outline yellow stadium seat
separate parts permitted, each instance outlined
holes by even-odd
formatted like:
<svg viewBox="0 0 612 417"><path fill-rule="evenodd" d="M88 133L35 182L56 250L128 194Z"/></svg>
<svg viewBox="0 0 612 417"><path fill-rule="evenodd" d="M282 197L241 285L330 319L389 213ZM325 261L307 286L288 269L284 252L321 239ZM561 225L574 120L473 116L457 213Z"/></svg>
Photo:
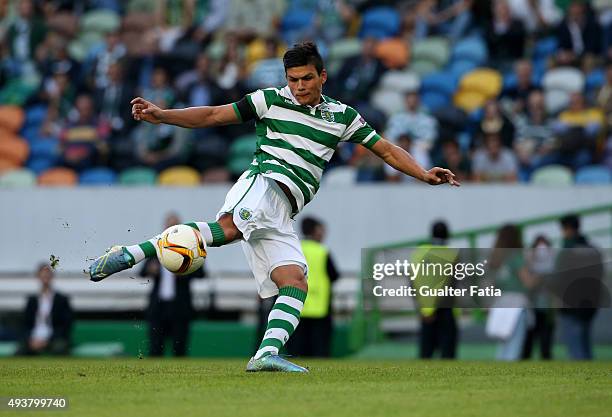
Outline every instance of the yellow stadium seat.
<svg viewBox="0 0 612 417"><path fill-rule="evenodd" d="M78 176L76 172L70 169L58 167L50 169L40 174L38 178L38 184L42 186L75 186L78 182Z"/></svg>
<svg viewBox="0 0 612 417"><path fill-rule="evenodd" d="M28 143L24 140L20 138L14 138L12 139L6 139L0 141L0 158L13 161L18 165L22 165L27 159L29 154L29 147Z"/></svg>
<svg viewBox="0 0 612 417"><path fill-rule="evenodd" d="M6 105L4 106L0 106L0 127L4 128L10 131L15 133L19 131L23 126L25 119L25 114L22 108L15 106Z"/></svg>
<svg viewBox="0 0 612 417"><path fill-rule="evenodd" d="M484 68L480 68L465 74L461 80L459 86L460 90L473 92L477 92L489 99L497 97L500 93L503 85L503 80L502 76L499 72L492 69Z"/></svg>
<svg viewBox="0 0 612 417"><path fill-rule="evenodd" d="M454 97L454 105L468 113L470 113L475 110L482 107L488 99L486 96L479 92L475 91L459 90Z"/></svg>
<svg viewBox="0 0 612 417"><path fill-rule="evenodd" d="M160 173L158 177L158 184L165 186L197 186L200 182L200 173L191 167L183 166L168 168Z"/></svg>

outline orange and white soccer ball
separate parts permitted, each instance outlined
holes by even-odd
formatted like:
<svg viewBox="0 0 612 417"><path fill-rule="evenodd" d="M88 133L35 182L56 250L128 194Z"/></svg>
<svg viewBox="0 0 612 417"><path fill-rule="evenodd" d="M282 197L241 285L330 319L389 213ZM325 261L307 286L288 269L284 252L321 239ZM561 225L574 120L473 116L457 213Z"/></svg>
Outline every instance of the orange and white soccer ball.
<svg viewBox="0 0 612 417"><path fill-rule="evenodd" d="M196 229L187 225L176 225L170 227L163 232L157 242L157 253L159 261L166 269L175 274L180 275L184 275L189 274L201 268L207 255L206 248L206 244L200 232Z"/></svg>

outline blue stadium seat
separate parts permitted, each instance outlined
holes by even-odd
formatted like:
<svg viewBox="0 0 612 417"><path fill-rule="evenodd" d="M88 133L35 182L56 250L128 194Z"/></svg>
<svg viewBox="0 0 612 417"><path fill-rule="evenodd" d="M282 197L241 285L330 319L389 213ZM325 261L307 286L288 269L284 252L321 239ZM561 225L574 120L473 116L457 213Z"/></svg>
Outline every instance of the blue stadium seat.
<svg viewBox="0 0 612 417"><path fill-rule="evenodd" d="M606 166L602 165L590 165L580 169L576 172L575 181L578 184L608 184L612 183L612 170Z"/></svg>
<svg viewBox="0 0 612 417"><path fill-rule="evenodd" d="M603 70L598 68L590 72L586 77L586 90L591 91L597 89L602 86L605 82L605 74Z"/></svg>
<svg viewBox="0 0 612 417"><path fill-rule="evenodd" d="M47 106L43 105L33 105L35 106L28 107L25 111L26 120L25 118L24 128L31 127L40 127L45 120L47 116Z"/></svg>
<svg viewBox="0 0 612 417"><path fill-rule="evenodd" d="M52 158L47 156L32 158L27 162L26 166L32 171L38 175L47 170L55 166L56 164L56 158Z"/></svg>
<svg viewBox="0 0 612 417"><path fill-rule="evenodd" d="M421 91L423 94L433 92L445 95L448 101L455 92L457 88L458 80L452 73L442 71L429 74L422 78L421 83Z"/></svg>
<svg viewBox="0 0 612 417"><path fill-rule="evenodd" d="M300 34L305 30L312 26L315 18L315 14L314 11L300 8L296 9L291 9L284 14L281 25L281 31L283 35L283 39L288 43L291 44L297 41Z"/></svg>
<svg viewBox="0 0 612 417"><path fill-rule="evenodd" d="M488 56L488 52L487 47L483 39L479 37L474 36L472 37L466 38L458 42L454 47L452 53L452 61L470 61L477 65L481 65L487 62Z"/></svg>
<svg viewBox="0 0 612 417"><path fill-rule="evenodd" d="M362 25L359 34L360 39L371 37L378 39L382 39L395 36L399 32L400 26L400 17L398 13L394 8L388 7L375 7L367 10L362 17Z"/></svg>
<svg viewBox="0 0 612 417"><path fill-rule="evenodd" d="M464 75L468 73L477 68L477 64L473 61L463 60L455 60L451 62L447 69L447 71L453 75L456 79L460 79Z"/></svg>
<svg viewBox="0 0 612 417"><path fill-rule="evenodd" d="M116 183L117 177L115 172L107 168L93 168L84 171L80 176L79 181L80 185L111 185Z"/></svg>
<svg viewBox="0 0 612 417"><path fill-rule="evenodd" d="M423 106L427 108L430 112L434 112L448 105L450 98L448 95L435 91L429 91L421 93L421 102Z"/></svg>
<svg viewBox="0 0 612 417"><path fill-rule="evenodd" d="M536 43L533 49L533 57L534 61L539 60L546 58L555 53L558 49L558 42L556 37L549 37L541 40Z"/></svg>
<svg viewBox="0 0 612 417"><path fill-rule="evenodd" d="M54 159L58 157L59 151L59 142L57 139L49 138L37 138L29 141L30 145L30 154L32 158L36 158L40 157Z"/></svg>

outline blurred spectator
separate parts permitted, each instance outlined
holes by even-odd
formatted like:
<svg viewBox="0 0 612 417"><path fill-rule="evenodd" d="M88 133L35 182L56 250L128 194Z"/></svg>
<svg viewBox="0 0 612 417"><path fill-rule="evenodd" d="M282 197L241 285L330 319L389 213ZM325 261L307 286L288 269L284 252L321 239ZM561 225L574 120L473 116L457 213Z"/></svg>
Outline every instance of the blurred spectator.
<svg viewBox="0 0 612 417"><path fill-rule="evenodd" d="M597 312L597 306L592 304L594 299L588 292L591 288L591 280L600 281L603 275L603 269L601 253L593 246L580 231L580 218L576 215L571 214L561 218L560 225L562 230L564 254L558 258L556 268L562 275L555 278L568 283L573 282L577 285L565 287L571 292L574 287L582 290L563 294L564 304L569 304L575 308L560 308L559 321L562 338L566 345L570 358L576 360L589 360L593 358L591 334L591 328L593 320ZM586 295L590 300L579 300L582 295ZM579 276L588 270L588 274L583 277Z"/></svg>
<svg viewBox="0 0 612 417"><path fill-rule="evenodd" d="M494 66L504 72L512 67L512 62L523 57L525 48L526 36L525 29L521 21L513 18L506 0L496 0L492 2L493 14L493 19L486 29L486 37L491 61Z"/></svg>
<svg viewBox="0 0 612 417"><path fill-rule="evenodd" d="M521 59L514 64L514 73L516 77L516 83L509 88L505 89L503 96L513 100L513 113L519 113L524 111L528 95L538 88L533 81L533 66L530 60L525 59Z"/></svg>
<svg viewBox="0 0 612 417"><path fill-rule="evenodd" d="M195 313L192 302L191 285L191 279L204 278L205 274L203 267L189 275L177 276L162 267L157 257L147 259L144 263L139 276L153 279L153 286L149 298L149 304L147 312L147 316L149 323L149 336L150 348L149 355L154 356L163 356L165 343L168 338L172 341L172 352L174 356L181 357L186 355L189 340L190 322L193 318ZM165 228L180 224L180 220L176 214L170 212L165 219Z"/></svg>
<svg viewBox="0 0 612 417"><path fill-rule="evenodd" d="M197 56L194 68L179 75L175 81L175 85L179 101L183 102L187 106L204 106L211 105L214 101L213 97L214 91L214 82L210 74L210 60L207 54L202 53Z"/></svg>
<svg viewBox="0 0 612 417"><path fill-rule="evenodd" d="M391 116L388 121L385 136L388 140L397 141L401 135L408 135L413 143L413 147L419 150L428 152L432 147L437 137L438 131L438 127L437 120L422 109L420 105L420 99L417 92L406 92L404 102L404 110Z"/></svg>
<svg viewBox="0 0 612 417"><path fill-rule="evenodd" d="M441 359L455 359L459 333L454 309L447 307L439 307L442 297L418 297L419 303L420 328L419 339L419 358L424 359L431 359L438 350ZM416 264L424 262L429 265L440 265L455 264L458 260L458 251L447 246L447 241L450 236L447 224L443 221L437 221L431 227L431 243L414 252L412 262ZM445 275L439 276L425 274L414 277L413 285L423 285L419 283L424 281L437 288L452 287L451 277ZM442 302L448 303L448 299Z"/></svg>
<svg viewBox="0 0 612 417"><path fill-rule="evenodd" d="M73 315L68 296L54 290L52 283L54 272L47 264L41 264L38 268L36 274L40 284L39 294L29 296L26 305L23 315L23 340L17 351L17 355L57 354L64 355L69 354L71 346L71 339Z"/></svg>
<svg viewBox="0 0 612 417"><path fill-rule="evenodd" d="M287 0L229 0L230 5L226 23L223 28L236 34L240 39L249 40L257 36L262 37L273 35L278 31L282 17L287 9Z"/></svg>
<svg viewBox="0 0 612 417"><path fill-rule="evenodd" d="M375 55L375 49L377 41L373 38L368 38L363 40L361 54L358 56L349 58L345 60L339 72L335 78L331 95L348 104L357 105L357 103L369 101L372 90L379 80L384 71L384 67Z"/></svg>
<svg viewBox="0 0 612 417"><path fill-rule="evenodd" d="M6 34L10 27L13 23L15 19L15 13L14 8L10 0L0 0L0 40L4 40Z"/></svg>
<svg viewBox="0 0 612 417"><path fill-rule="evenodd" d="M328 248L322 244L325 238L326 230L324 224L318 219L307 217L302 220L302 247L308 266L309 293L310 297L306 299L300 320L300 324L296 330L287 346L287 351L293 355L302 356L327 357L331 356L331 350L333 330L332 301L332 285L340 277Z"/></svg>
<svg viewBox="0 0 612 417"><path fill-rule="evenodd" d="M605 115L606 119L606 130L608 133L612 133L612 62L609 62L606 67L605 78L605 82L603 86L599 89L596 99L597 101L597 105L601 108Z"/></svg>
<svg viewBox="0 0 612 417"><path fill-rule="evenodd" d="M534 166L540 166L542 160L549 157L556 149L556 141L553 129L553 122L548 116L546 110L544 95L541 91L537 90L530 93L527 100L527 107L525 112L516 116L515 123L517 127L516 132L516 138L514 142L514 148L520 164L523 173L522 178L527 179L529 176Z"/></svg>
<svg viewBox="0 0 612 417"><path fill-rule="evenodd" d="M574 65L579 64L579 60L586 56L599 55L602 51L602 41L603 37L601 27L599 23L592 15L583 1L575 0L570 3L568 8L566 17L557 29L557 37L559 44L559 51L556 57L560 65Z"/></svg>
<svg viewBox="0 0 612 417"><path fill-rule="evenodd" d="M117 62L126 55L126 48L121 39L121 34L115 30L106 34L104 47L97 52L94 56L92 65L93 71L93 84L95 88L101 89L105 88L110 82L109 77L109 67Z"/></svg>
<svg viewBox="0 0 612 417"><path fill-rule="evenodd" d="M86 94L81 94L76 99L74 109L71 110L66 124L60 135L62 159L64 166L71 168L79 172L83 170L96 165L101 162L106 153L106 140L109 132L107 127L100 122L95 112L94 103L92 97Z"/></svg>
<svg viewBox="0 0 612 417"><path fill-rule="evenodd" d="M206 44L217 31L220 30L225 23L229 10L230 2L226 0L209 0L207 6L209 7L203 12L196 14L196 19L198 23L193 37L202 44Z"/></svg>
<svg viewBox="0 0 612 417"><path fill-rule="evenodd" d="M37 46L44 40L46 32L46 25L35 12L35 6L32 0L20 0L17 4L17 10L18 14L15 20L9 27L7 33L7 40L10 50L11 56L17 63L22 64L25 62L33 60Z"/></svg>
<svg viewBox="0 0 612 417"><path fill-rule="evenodd" d="M44 87L41 93L41 99L48 104L47 116L44 125L42 129L45 134L55 136L59 135L74 101L76 93L75 87L70 81L68 74L59 70L45 82Z"/></svg>
<svg viewBox="0 0 612 417"><path fill-rule="evenodd" d="M261 88L277 87L278 88L285 86L287 84L284 66L282 59L278 57L278 51L279 43L277 39L273 37L265 38L265 54L262 59L256 62L253 67L249 79L249 87L254 90Z"/></svg>
<svg viewBox="0 0 612 417"><path fill-rule="evenodd" d="M174 104L175 96L173 89L170 86L166 69L161 67L156 67L153 71L150 86L143 89L142 94L148 100L153 102L161 108L169 108Z"/></svg>
<svg viewBox="0 0 612 417"><path fill-rule="evenodd" d="M403 133L393 142L398 146L411 154L412 157L422 166L428 170L432 165L428 150L424 147L414 141L409 133ZM411 177L399 172L389 165L385 164L384 169L388 181L398 182L402 181L409 182L417 181Z"/></svg>
<svg viewBox="0 0 612 417"><path fill-rule="evenodd" d="M473 173L473 180L477 182L513 182L517 181L518 165L516 158L512 151L502 145L500 135L496 133L490 133L485 136L483 148L477 149L474 153L472 165Z"/></svg>
<svg viewBox="0 0 612 417"><path fill-rule="evenodd" d="M555 311L552 307L552 303L544 287L544 283L545 277L551 273L554 269L555 252L549 239L543 235L539 235L535 239L530 249L527 254L527 266L534 279L534 287L530 289L529 294L530 304L533 309L534 322L527 332L521 357L523 359L530 359L532 355L533 346L537 339L539 343L540 358L546 360L552 359L552 350L554 331L555 315Z"/></svg>
<svg viewBox="0 0 612 417"><path fill-rule="evenodd" d="M485 104L483 117L479 124L478 133L481 136L491 134L499 134L502 141L503 146L510 148L513 146L515 130L511 120L503 114L500 104L495 100L490 100Z"/></svg>
<svg viewBox="0 0 612 417"><path fill-rule="evenodd" d="M115 138L124 134L133 124L130 102L134 95L134 88L130 81L125 79L124 74L124 70L121 62L113 62L108 67L106 78L105 86L97 88L95 92L95 100L99 108L99 115L102 123L105 124L110 132L111 138Z"/></svg>
<svg viewBox="0 0 612 417"><path fill-rule="evenodd" d="M471 163L467 156L461 151L459 144L456 139L448 139L441 142L441 157L434 165L448 168L454 173L460 182L471 180Z"/></svg>
<svg viewBox="0 0 612 417"><path fill-rule="evenodd" d="M512 17L521 21L528 32L533 34L542 35L558 24L563 17L561 12L553 0L507 0L511 11Z"/></svg>
<svg viewBox="0 0 612 417"><path fill-rule="evenodd" d="M527 267L525 258L522 250L523 246L520 229L512 224L506 224L498 232L493 251L487 265L495 275L495 286L501 290L503 295L493 305L489 312L487 327L489 331L494 330L503 322L504 327L510 327L510 331L498 342L497 356L499 360L513 361L521 359L525 341L530 324L532 320L531 311L528 307L529 301L524 293L535 285L535 278ZM495 304L505 306L497 308Z"/></svg>
<svg viewBox="0 0 612 417"><path fill-rule="evenodd" d="M472 0L423 0L416 6L416 15L414 36L418 39L424 38L430 36L442 35L447 37L452 41L458 40L465 34L471 23L471 15L470 11L472 4Z"/></svg>

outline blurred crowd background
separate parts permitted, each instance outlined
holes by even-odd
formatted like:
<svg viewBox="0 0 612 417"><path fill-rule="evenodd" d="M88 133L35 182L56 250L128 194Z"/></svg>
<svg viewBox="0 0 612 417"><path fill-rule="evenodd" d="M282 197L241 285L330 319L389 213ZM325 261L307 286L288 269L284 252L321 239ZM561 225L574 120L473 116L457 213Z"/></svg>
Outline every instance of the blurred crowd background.
<svg viewBox="0 0 612 417"><path fill-rule="evenodd" d="M191 184L229 182L238 177L251 160L256 141L251 124L212 129L189 130L163 125L137 124L131 117L129 100L139 95L163 107L228 104L259 88L286 85L281 57L286 47L303 40L316 40L330 76L323 92L356 108L381 134L411 152L423 166L441 165L453 169L461 180L483 182L612 183L612 5L609 1L529 0L423 0L391 1L343 0L90 0L76 2L59 0L0 0L0 184ZM347 144L340 147L326 174L339 182L409 181L360 148Z"/></svg>

